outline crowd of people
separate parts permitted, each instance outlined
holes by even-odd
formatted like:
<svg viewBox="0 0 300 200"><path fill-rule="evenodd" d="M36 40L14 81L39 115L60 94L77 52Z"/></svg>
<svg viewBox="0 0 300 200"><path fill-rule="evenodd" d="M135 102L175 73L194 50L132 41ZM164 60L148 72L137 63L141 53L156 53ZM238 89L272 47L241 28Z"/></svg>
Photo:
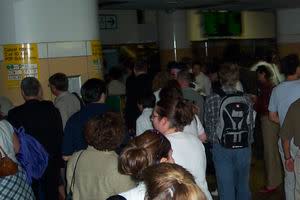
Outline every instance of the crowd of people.
<svg viewBox="0 0 300 200"><path fill-rule="evenodd" d="M209 69L205 64L196 62L189 65L185 63L170 62L167 70L163 70L152 77L147 72L149 66L145 60L138 60L134 65L124 84L120 69L115 68L110 71L110 82L94 78L88 79L82 86L80 95L68 92L68 76L62 73L56 73L49 77L49 87L55 98L53 102L44 100L40 81L33 77L26 77L21 82L21 94L25 101L22 105L7 109L1 109L9 104L1 103L0 140L0 199L26 199L53 200L58 199L115 200L119 199L136 200L213 200L206 181L207 171L214 171L217 182L217 190L212 193L219 196L219 200L251 200L251 191L249 185L251 162L256 120L259 119L264 147L264 160L266 168L266 185L260 192L270 193L276 190L284 180L285 195L287 200L300 199L300 154L298 148L300 144L300 137L296 119L300 116L299 110L300 102L300 63L297 55L291 54L282 59L279 67L285 77L285 81L277 80L273 69L274 65L257 64L249 73L256 73L257 83L257 90L249 89L240 75L240 66L234 62L223 62ZM24 166L19 154L21 148L25 145L31 145L29 150L34 151L37 146L25 142L17 133L23 127L25 132L44 148L48 155L45 169L39 178L29 177L32 182L27 181L30 174ZM108 96L122 96L125 95L125 108L116 113L106 102ZM1 164L5 162L10 165Z"/></svg>

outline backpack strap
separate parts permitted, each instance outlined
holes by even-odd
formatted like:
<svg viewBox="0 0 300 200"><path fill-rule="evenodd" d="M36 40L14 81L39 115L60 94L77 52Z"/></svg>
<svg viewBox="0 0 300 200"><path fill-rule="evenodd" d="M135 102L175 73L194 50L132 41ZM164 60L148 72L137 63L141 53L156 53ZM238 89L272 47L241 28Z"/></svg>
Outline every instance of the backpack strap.
<svg viewBox="0 0 300 200"><path fill-rule="evenodd" d="M217 88L213 91L217 94L222 98L226 96L226 94L222 88Z"/></svg>
<svg viewBox="0 0 300 200"><path fill-rule="evenodd" d="M80 96L75 92L70 93L73 94L78 100L80 104L80 107L83 108L84 107L84 103Z"/></svg>
<svg viewBox="0 0 300 200"><path fill-rule="evenodd" d="M8 157L8 155L6 153L3 148L1 147L1 145L0 145L0 149L1 151L0 151L0 159L4 157ZM4 156L2 156L2 153L4 154ZM3 152L1 153L1 152Z"/></svg>

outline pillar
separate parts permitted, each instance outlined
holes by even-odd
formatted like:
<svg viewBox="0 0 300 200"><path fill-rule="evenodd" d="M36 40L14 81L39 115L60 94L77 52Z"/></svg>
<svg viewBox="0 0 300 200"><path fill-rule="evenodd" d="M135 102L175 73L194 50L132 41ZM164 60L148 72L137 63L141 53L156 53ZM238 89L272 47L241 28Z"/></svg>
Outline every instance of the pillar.
<svg viewBox="0 0 300 200"><path fill-rule="evenodd" d="M187 20L186 11L182 10L176 10L172 11L158 11L158 32L160 52L160 56L162 68L165 68L169 61L180 61L184 57L192 57L190 45L187 35Z"/></svg>
<svg viewBox="0 0 300 200"><path fill-rule="evenodd" d="M0 96L4 95L11 99L16 106L24 102L20 93L19 82L25 76L36 76L41 82L45 99L53 99L48 84L48 78L53 74L60 71L68 76L79 76L79 82L83 82L92 77L101 77L101 66L100 62L101 44L99 47L99 33L97 0L31 0L14 1L10 0L2 0L0 3L0 25L1 29L0 34ZM29 68L36 65L38 68ZM31 69L26 71L26 67ZM29 74L36 72L36 74Z"/></svg>
<svg viewBox="0 0 300 200"><path fill-rule="evenodd" d="M282 9L277 11L277 41L279 52L281 57L285 56L291 53L295 53L299 55L300 57L300 26L299 22L300 12L300 8L296 8L294 9Z"/></svg>

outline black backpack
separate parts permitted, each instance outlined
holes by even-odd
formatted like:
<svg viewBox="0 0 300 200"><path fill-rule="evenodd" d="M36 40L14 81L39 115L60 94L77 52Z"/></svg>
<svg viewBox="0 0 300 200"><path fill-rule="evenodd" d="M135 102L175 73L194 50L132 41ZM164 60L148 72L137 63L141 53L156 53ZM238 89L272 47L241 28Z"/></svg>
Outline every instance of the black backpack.
<svg viewBox="0 0 300 200"><path fill-rule="evenodd" d="M244 148L249 146L253 135L254 125L254 112L253 107L250 101L248 100L243 92L226 93L221 89L216 92L221 98L221 103L219 109L219 119L216 131L221 145L227 148L235 149L240 148Z"/></svg>

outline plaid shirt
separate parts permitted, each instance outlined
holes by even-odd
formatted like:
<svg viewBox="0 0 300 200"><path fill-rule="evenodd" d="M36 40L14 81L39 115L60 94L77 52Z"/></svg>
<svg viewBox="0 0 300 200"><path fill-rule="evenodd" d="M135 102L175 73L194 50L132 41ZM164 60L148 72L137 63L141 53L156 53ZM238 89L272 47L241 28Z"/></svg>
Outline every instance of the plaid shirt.
<svg viewBox="0 0 300 200"><path fill-rule="evenodd" d="M204 114L205 130L208 136L208 140L212 143L219 143L219 139L216 132L217 125L219 121L219 111L221 102L221 98L218 94L214 93L211 94L211 95L207 97L205 102L204 109ZM227 93L234 92L238 91L237 90L230 87L222 87L223 91ZM247 97L248 100L251 101L250 98L251 97Z"/></svg>

